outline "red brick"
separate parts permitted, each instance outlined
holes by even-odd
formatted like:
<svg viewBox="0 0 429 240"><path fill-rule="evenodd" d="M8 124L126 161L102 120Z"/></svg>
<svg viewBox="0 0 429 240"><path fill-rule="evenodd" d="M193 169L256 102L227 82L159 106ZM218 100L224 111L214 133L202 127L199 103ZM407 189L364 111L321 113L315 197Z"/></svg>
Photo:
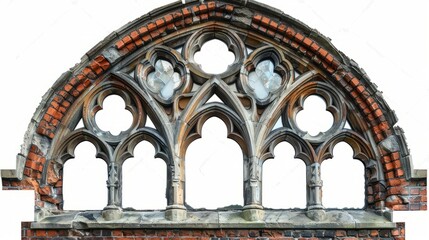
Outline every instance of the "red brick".
<svg viewBox="0 0 429 240"><path fill-rule="evenodd" d="M49 237L53 237L58 236L58 232L55 230L47 230L47 236Z"/></svg>
<svg viewBox="0 0 429 240"><path fill-rule="evenodd" d="M400 158L400 153L398 152L393 152L390 156L392 160L399 160Z"/></svg>
<svg viewBox="0 0 429 240"><path fill-rule="evenodd" d="M267 30L267 32L266 32L270 37L274 37L275 36L275 32L271 30Z"/></svg>
<svg viewBox="0 0 429 240"><path fill-rule="evenodd" d="M201 20L207 20L209 16L208 14L201 14L200 16Z"/></svg>
<svg viewBox="0 0 429 240"><path fill-rule="evenodd" d="M290 39L292 39L296 34L296 32L293 28L289 27L288 27L286 31L286 37Z"/></svg>
<svg viewBox="0 0 429 240"><path fill-rule="evenodd" d="M300 33L296 33L294 37L297 42L299 43L303 41L304 40L304 36Z"/></svg>
<svg viewBox="0 0 429 240"><path fill-rule="evenodd" d="M85 88L86 87L82 84L81 84L77 86L76 89L77 91L82 92Z"/></svg>
<svg viewBox="0 0 429 240"><path fill-rule="evenodd" d="M362 93L365 89L365 87L361 85L360 85L356 87L356 90L359 92L357 93Z"/></svg>
<svg viewBox="0 0 429 240"><path fill-rule="evenodd" d="M381 158L382 162L383 163L387 163L391 162L391 160L390 156L384 156Z"/></svg>
<svg viewBox="0 0 429 240"><path fill-rule="evenodd" d="M86 88L92 84L91 80L87 79L85 79L82 84L86 87L84 88Z"/></svg>
<svg viewBox="0 0 429 240"><path fill-rule="evenodd" d="M52 190L50 186L43 186L45 187L40 187L39 189L39 193L42 195L50 195L52 194Z"/></svg>
<svg viewBox="0 0 429 240"><path fill-rule="evenodd" d="M403 174L405 174L403 170L399 168L400 169L395 169L396 178L397 177L401 177L405 175Z"/></svg>
<svg viewBox="0 0 429 240"><path fill-rule="evenodd" d="M118 43L117 41L115 45L118 50L121 50L125 45L125 43L121 40L118 41Z"/></svg>
<svg viewBox="0 0 429 240"><path fill-rule="evenodd" d="M311 46L310 46L312 51L317 52L320 48L320 46L315 42L313 42Z"/></svg>
<svg viewBox="0 0 429 240"><path fill-rule="evenodd" d="M391 172L387 172L385 175L387 179L395 178L395 175L393 171L389 171Z"/></svg>
<svg viewBox="0 0 429 240"><path fill-rule="evenodd" d="M277 32L282 33L283 34L286 30L287 29L286 25L282 24L279 24L277 28Z"/></svg>
<svg viewBox="0 0 429 240"><path fill-rule="evenodd" d="M24 168L24 175L29 176L31 176L32 172L33 171L29 168Z"/></svg>
<svg viewBox="0 0 429 240"><path fill-rule="evenodd" d="M163 17L166 25L171 23L173 21L173 17L172 14L168 14Z"/></svg>
<svg viewBox="0 0 429 240"><path fill-rule="evenodd" d="M392 208L393 210L398 211L404 211L409 210L407 205L394 205Z"/></svg>
<svg viewBox="0 0 429 240"><path fill-rule="evenodd" d="M173 13L172 13L174 21L176 21L182 19L183 15L182 16L182 12L178 11Z"/></svg>
<svg viewBox="0 0 429 240"><path fill-rule="evenodd" d="M157 27L155 23L152 22L148 24L147 27L149 33L155 30L156 30Z"/></svg>
<svg viewBox="0 0 429 240"><path fill-rule="evenodd" d="M279 26L277 22L273 21L271 21L269 25L269 28L275 31L277 30L278 26Z"/></svg>
<svg viewBox="0 0 429 240"><path fill-rule="evenodd" d="M323 57L325 60L325 56L328 54L328 51L323 48L320 48L318 51L321 57Z"/></svg>
<svg viewBox="0 0 429 240"><path fill-rule="evenodd" d="M379 109L375 110L374 113L375 117L377 117L377 118L383 115L382 111Z"/></svg>
<svg viewBox="0 0 429 240"><path fill-rule="evenodd" d="M103 73L103 69L99 66L99 64L94 61L92 61L89 65L89 66L96 75L99 75Z"/></svg>
<svg viewBox="0 0 429 240"><path fill-rule="evenodd" d="M390 127L387 121L384 121L379 124L379 128L383 131L389 130L390 128Z"/></svg>
<svg viewBox="0 0 429 240"><path fill-rule="evenodd" d="M152 39L156 39L160 34L161 33L157 30L153 30L155 31L151 31L150 34L150 35ZM135 45L133 44L134 46L131 47L131 50L130 49L128 50L132 51L135 49Z"/></svg>
<svg viewBox="0 0 429 240"><path fill-rule="evenodd" d="M402 184L400 183L402 183L400 179L388 179L387 182L388 186L398 186Z"/></svg>
<svg viewBox="0 0 429 240"><path fill-rule="evenodd" d="M202 13L204 13L208 12L208 8L206 4L201 4L199 7L199 11Z"/></svg>
<svg viewBox="0 0 429 240"><path fill-rule="evenodd" d="M304 43L306 47L310 47L313 42L310 38L306 37L305 37L303 41L303 43Z"/></svg>
<svg viewBox="0 0 429 240"><path fill-rule="evenodd" d="M225 10L229 13L233 12L234 8L234 6L232 5L227 4L225 7Z"/></svg>
<svg viewBox="0 0 429 240"><path fill-rule="evenodd" d="M270 27L269 26L271 19L266 17L262 17L261 24L262 25L266 27Z"/></svg>
<svg viewBox="0 0 429 240"><path fill-rule="evenodd" d="M138 30L140 34L140 36L146 35L148 32L148 30L146 26L142 26L144 27L139 28L139 30Z"/></svg>
<svg viewBox="0 0 429 240"><path fill-rule="evenodd" d="M184 8L181 10L184 18L188 17L192 14L191 13L188 8Z"/></svg>
<svg viewBox="0 0 429 240"><path fill-rule="evenodd" d="M68 92L72 89L73 89L73 86L69 84L67 84L64 86L64 90Z"/></svg>
<svg viewBox="0 0 429 240"><path fill-rule="evenodd" d="M123 232L120 230L112 230L112 236L123 236Z"/></svg>
<svg viewBox="0 0 429 240"><path fill-rule="evenodd" d="M386 163L385 165L384 163L384 168L386 171L390 171L390 170L394 169L394 167L393 163Z"/></svg>
<svg viewBox="0 0 429 240"><path fill-rule="evenodd" d="M197 15L199 12L199 7L197 6L192 6L192 11Z"/></svg>
<svg viewBox="0 0 429 240"><path fill-rule="evenodd" d="M26 164L25 162L25 166L29 168L34 170L38 170L38 163L34 161L30 160L27 159Z"/></svg>
<svg viewBox="0 0 429 240"><path fill-rule="evenodd" d="M208 9L209 11L213 11L214 10L216 5L214 1L210 1L212 2L208 2L207 5L208 5Z"/></svg>
<svg viewBox="0 0 429 240"><path fill-rule="evenodd" d="M401 164L400 160L395 160L393 163L394 168L397 169L401 168Z"/></svg>
<svg viewBox="0 0 429 240"><path fill-rule="evenodd" d="M80 94L80 92L76 90L73 90L71 93L71 95L75 97L76 99ZM61 119L62 117L61 118L57 118L57 119Z"/></svg>
<svg viewBox="0 0 429 240"><path fill-rule="evenodd" d="M88 67L86 67L82 70L82 74L91 79L95 79L96 78L96 74Z"/></svg>
<svg viewBox="0 0 429 240"><path fill-rule="evenodd" d="M347 236L347 235L346 231L342 230L337 230L335 236L339 237L343 237Z"/></svg>
<svg viewBox="0 0 429 240"><path fill-rule="evenodd" d="M132 42L132 38L128 35L123 38L122 39L123 43L126 45L131 43Z"/></svg>
<svg viewBox="0 0 429 240"><path fill-rule="evenodd" d="M35 234L36 232L35 236L40 237L45 237L46 235L46 231L44 230L35 230Z"/></svg>
<svg viewBox="0 0 429 240"><path fill-rule="evenodd" d="M56 119L52 119L50 122L53 126L57 127L59 125L60 121Z"/></svg>
<svg viewBox="0 0 429 240"><path fill-rule="evenodd" d="M334 59L333 55L329 54L328 55L327 54L325 58L328 63L331 64Z"/></svg>
<svg viewBox="0 0 429 240"><path fill-rule="evenodd" d="M157 27L158 28L163 27L165 24L165 22L163 18L159 18L161 19L157 19L155 22L155 23Z"/></svg>
<svg viewBox="0 0 429 240"><path fill-rule="evenodd" d="M144 35L142 38L142 39L144 42L148 42L152 40L152 39L149 34L148 35Z"/></svg>

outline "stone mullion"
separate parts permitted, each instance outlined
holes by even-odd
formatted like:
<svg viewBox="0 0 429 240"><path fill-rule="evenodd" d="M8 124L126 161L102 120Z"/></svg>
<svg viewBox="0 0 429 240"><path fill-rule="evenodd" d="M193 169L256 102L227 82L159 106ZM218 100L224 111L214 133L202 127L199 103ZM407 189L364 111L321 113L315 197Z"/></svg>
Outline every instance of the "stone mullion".
<svg viewBox="0 0 429 240"><path fill-rule="evenodd" d="M244 161L244 168L245 166L244 175L244 196L245 204L243 213L245 219L250 221L261 220L264 215L262 203L262 161L256 157L252 157Z"/></svg>
<svg viewBox="0 0 429 240"><path fill-rule="evenodd" d="M122 217L122 210L120 206L121 204L121 199L119 199L120 194L119 194L121 182L120 178L120 174L119 172L121 169L116 162L110 162L108 165L108 178L106 182L108 190L108 205L104 208L102 213L103 217L107 220L113 220L118 219Z"/></svg>
<svg viewBox="0 0 429 240"><path fill-rule="evenodd" d="M323 182L321 178L321 163L314 163L307 166L306 170L307 172L307 216L315 220L323 220L325 215L324 208L322 204L322 190Z"/></svg>
<svg viewBox="0 0 429 240"><path fill-rule="evenodd" d="M165 217L170 220L175 221L186 219L186 208L184 204L185 202L185 178L184 159L178 157L174 157L173 162L174 163L170 171L168 178L169 183L166 185L170 188L167 190L168 194L168 205L165 213Z"/></svg>

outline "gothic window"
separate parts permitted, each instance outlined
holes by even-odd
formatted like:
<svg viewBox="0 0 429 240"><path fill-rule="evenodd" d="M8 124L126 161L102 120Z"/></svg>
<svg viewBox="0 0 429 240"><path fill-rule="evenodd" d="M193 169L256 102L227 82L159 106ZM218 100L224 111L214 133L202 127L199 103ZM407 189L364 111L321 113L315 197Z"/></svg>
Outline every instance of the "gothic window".
<svg viewBox="0 0 429 240"><path fill-rule="evenodd" d="M42 165L21 162L22 176L36 178L42 189L38 194L40 222L77 221L79 226L99 226L104 223L130 221L140 227L146 223L163 227L173 221L184 228L216 219L213 224L243 227L243 219L256 224L264 220L268 226L295 224L295 220L315 222L355 224L360 216L368 214L382 222L384 217L379 214L384 208L404 204L395 188L412 176L403 134L394 126L396 118L364 73L332 46L327 39L297 21L273 12L251 1L249 6L218 1L201 2L193 1L156 10L147 18L140 18L107 38L88 53L82 63L63 76L47 95L46 106L41 107L28 135L31 143L22 148L29 150L28 158L46 159ZM94 172L102 171L103 192L98 192L95 197L104 199L103 210L92 213L65 210L89 210L68 206L68 199L74 194L67 191L72 163L77 162L76 147L84 142L92 144L96 151L83 161L97 160L101 163ZM323 189L331 187L328 165L336 160L338 144L348 144L352 153L346 157L359 164L356 187L350 187L349 179L342 179L353 194L358 191L361 204L350 206L359 209L358 215L338 213L338 206L324 205ZM234 154L229 153L226 146L208 143L203 146L198 145L207 140L217 141L226 137ZM269 179L274 174L287 184L278 190ZM296 182L299 192L286 186L294 180L293 173L301 176ZM207 205L201 204L198 195L217 200ZM295 191L300 197L298 203L288 204ZM277 192L282 193L279 201L273 201ZM116 99L119 105L110 105L110 99ZM154 205L146 204L153 197ZM282 148L286 152L275 156ZM63 195L62 180L66 191ZM118 118L125 121L117 123Z"/></svg>
<svg viewBox="0 0 429 240"><path fill-rule="evenodd" d="M96 146L98 155L107 162L107 196L106 217L114 216L109 211L122 213L122 208L145 209L143 202L155 193L144 189L143 184L132 183L129 178L138 168L133 157L138 155L135 148L142 140L151 143L155 149L155 156L163 159L167 167L165 182L153 178L144 181L164 182L157 187L166 192L167 201L164 207L159 197L157 207L174 213L176 217L187 209L215 208L230 206L243 206L245 210L256 212L264 209L262 185L268 192L275 187L264 183L262 176L269 176L269 163L263 169L263 163L274 156L274 148L285 141L292 145L295 157L301 161L299 166L302 182L300 192L306 195L304 202L289 206L305 208L309 211L323 212L322 191L323 187L321 163L333 154L333 146L339 141L349 141L363 161L370 161L373 154L365 135L356 128L345 128L346 123L353 115L343 93L337 90L324 73L311 64L305 64L300 58L283 47L256 40L247 42L235 32L220 26L216 30L202 29L174 41L165 41L129 58L113 72L107 74L74 103L76 116L82 116L84 127L74 130L64 129L61 134L64 140L58 143L53 156L60 156L55 161L59 164L73 155L63 155L73 150L74 146L82 140L89 140ZM209 143L208 149L198 145L202 140L194 141L202 136L203 125L216 119L222 124L212 127L212 131L221 132L221 125L225 124L227 137L236 142L238 149L237 155L228 153L226 147ZM219 52L224 51L225 66L216 69L208 49L212 44ZM112 122L115 115L129 120L119 130L111 131L106 122ZM110 110L104 104L114 96L123 104L109 117L105 117ZM129 199L133 195L142 200L133 207ZM277 174L288 174L292 165L286 165ZM308 129L319 122L326 122L319 130ZM201 150L197 158L186 153L197 151L194 146ZM217 199L204 206L202 198ZM70 125L80 118L70 114ZM145 126L148 118L153 120L154 127ZM219 155L218 159L210 159L215 152L229 155ZM247 49L253 49L249 55ZM272 204L284 208L281 204Z"/></svg>

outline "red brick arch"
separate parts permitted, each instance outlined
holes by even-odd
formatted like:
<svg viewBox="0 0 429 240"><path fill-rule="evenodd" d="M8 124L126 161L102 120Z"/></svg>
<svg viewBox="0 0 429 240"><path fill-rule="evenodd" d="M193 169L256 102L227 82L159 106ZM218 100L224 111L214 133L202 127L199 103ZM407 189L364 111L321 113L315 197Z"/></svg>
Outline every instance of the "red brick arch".
<svg viewBox="0 0 429 240"><path fill-rule="evenodd" d="M305 56L324 70L336 80L340 86L348 92L362 113L371 129L375 140L378 143L391 135L393 126L387 120L384 112L389 110L382 109L368 89L368 82L352 73L347 65L326 47L326 43L315 39L294 26L294 22L264 13L255 11L252 16L246 16L250 21L250 25L245 27L266 37L275 39L282 44L291 48ZM208 21L231 22L231 15L234 14L235 5L214 1L188 6L165 13L141 24L137 23L129 24L134 26L124 33L114 44L105 46L105 48L113 47L117 49L121 57L128 56L143 46L162 40L162 33L172 34L176 31ZM72 104L96 79L108 71L116 62L111 63L102 53L96 56L89 62L79 67L81 71L73 75L62 88L56 92L37 128L37 133L53 139L58 126ZM405 182L403 169L399 160L399 151L387 154L380 153L384 156L379 160L383 163L388 186L401 186ZM32 166L37 158L33 158L34 154L29 154L26 165ZM24 174L31 176L27 169Z"/></svg>
<svg viewBox="0 0 429 240"><path fill-rule="evenodd" d="M413 177L408 166L403 165L409 161L406 144L395 128L396 118L366 75L358 66L333 47L329 40L315 30L284 14L252 1L231 0L233 1L192 1L184 4L176 3L154 11L126 25L106 38L87 53L83 61L61 77L59 81L52 87L53 91L45 100L28 131L29 140L24 143L21 164L22 173L18 171L15 178L3 177L3 186L7 189L34 189L36 193L36 207L59 210L62 202L62 178L56 174L56 167L49 157L49 150L55 141L61 140L66 121L86 93L99 83L127 58L145 48L162 44L164 37L177 34L202 25L210 25L223 24L271 41L291 51L317 67L345 95L365 124L375 149L384 182L366 186L366 201L376 205L378 210L384 210L384 205L394 210L427 210L426 176ZM37 229L25 223L22 228L27 236L48 238L70 236L106 238L112 237L119 238L131 236L138 237L177 237L185 239L196 239L200 237L283 238L301 237L306 238L363 237L367 238L390 237L400 240L404 239L404 227L401 223L389 229L376 228L364 229L320 229L301 230L297 229L257 229L253 227L246 229L195 229L191 230L147 229L70 229L65 230L51 229ZM399 146L388 150L391 137L397 139Z"/></svg>
<svg viewBox="0 0 429 240"><path fill-rule="evenodd" d="M359 110L371 131L375 142L380 143L394 133L393 128L395 123L389 115L391 110L377 96L373 86L366 77L364 73L360 72L332 46L330 42L323 37L296 20L268 9L260 10L251 4L247 6L251 11L244 13L236 10L242 7L244 3L227 3L220 1L210 1L204 3L194 2L184 5L177 5L156 12L145 18L141 18L130 23L98 45L88 55L88 60L84 61L74 68L70 76L66 76L63 80L63 84L56 88L54 93L44 107L44 111L37 120L36 133L54 141L58 129L64 117L72 107L74 102L96 81L100 79L125 57L130 55L147 45L161 43L165 35L174 34L178 31L208 22L230 24L266 38L271 39L303 56L324 71L336 84L340 88L347 93ZM31 144L26 148L29 149L23 169L23 177L40 181L44 170L47 175L47 181L49 185L44 187L34 186L40 196L39 200L57 204L58 200L52 196L53 188L62 189L62 180L51 174L53 166L46 166L46 153L42 152L36 144ZM380 162L382 163L387 186L387 196L379 197L386 199L388 196L407 193L405 171L400 161L401 155L400 151L388 152L379 147ZM395 198L387 205L392 208L401 209L404 205L402 200ZM234 19L238 14L243 20L238 25ZM113 58L110 54L113 50L118 55ZM372 189L375 193L381 190Z"/></svg>

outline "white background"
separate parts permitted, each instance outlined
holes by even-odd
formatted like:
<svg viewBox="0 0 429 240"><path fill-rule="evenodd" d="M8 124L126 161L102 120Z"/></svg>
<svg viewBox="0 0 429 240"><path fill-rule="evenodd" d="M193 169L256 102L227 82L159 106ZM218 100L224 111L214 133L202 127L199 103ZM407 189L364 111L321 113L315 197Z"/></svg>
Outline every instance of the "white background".
<svg viewBox="0 0 429 240"><path fill-rule="evenodd" d="M2 155L0 169L10 169L15 167L15 158L32 115L40 101L41 97L62 73L79 62L84 53L113 31L156 7L164 5L172 1L78 1L60 1L0 0L0 45L2 49L0 54L1 110L0 126L2 135L0 147ZM404 128L413 158L414 168L427 169L429 160L428 142L429 116L427 104L429 100L429 79L426 72L429 65L429 33L428 4L425 0L405 1L395 0L391 1L373 0L348 1L334 0L321 1L313 0L293 0L283 1L265 0L264 3L277 8L309 25L331 39L335 46L357 62L368 74L384 93L384 97L399 118L398 125ZM0 191L0 239L19 239L20 221L32 221L32 212L33 196L31 192L12 192ZM427 234L423 227L427 227L428 212L413 212L409 213L395 213L395 221L407 221L407 240L420 239Z"/></svg>

